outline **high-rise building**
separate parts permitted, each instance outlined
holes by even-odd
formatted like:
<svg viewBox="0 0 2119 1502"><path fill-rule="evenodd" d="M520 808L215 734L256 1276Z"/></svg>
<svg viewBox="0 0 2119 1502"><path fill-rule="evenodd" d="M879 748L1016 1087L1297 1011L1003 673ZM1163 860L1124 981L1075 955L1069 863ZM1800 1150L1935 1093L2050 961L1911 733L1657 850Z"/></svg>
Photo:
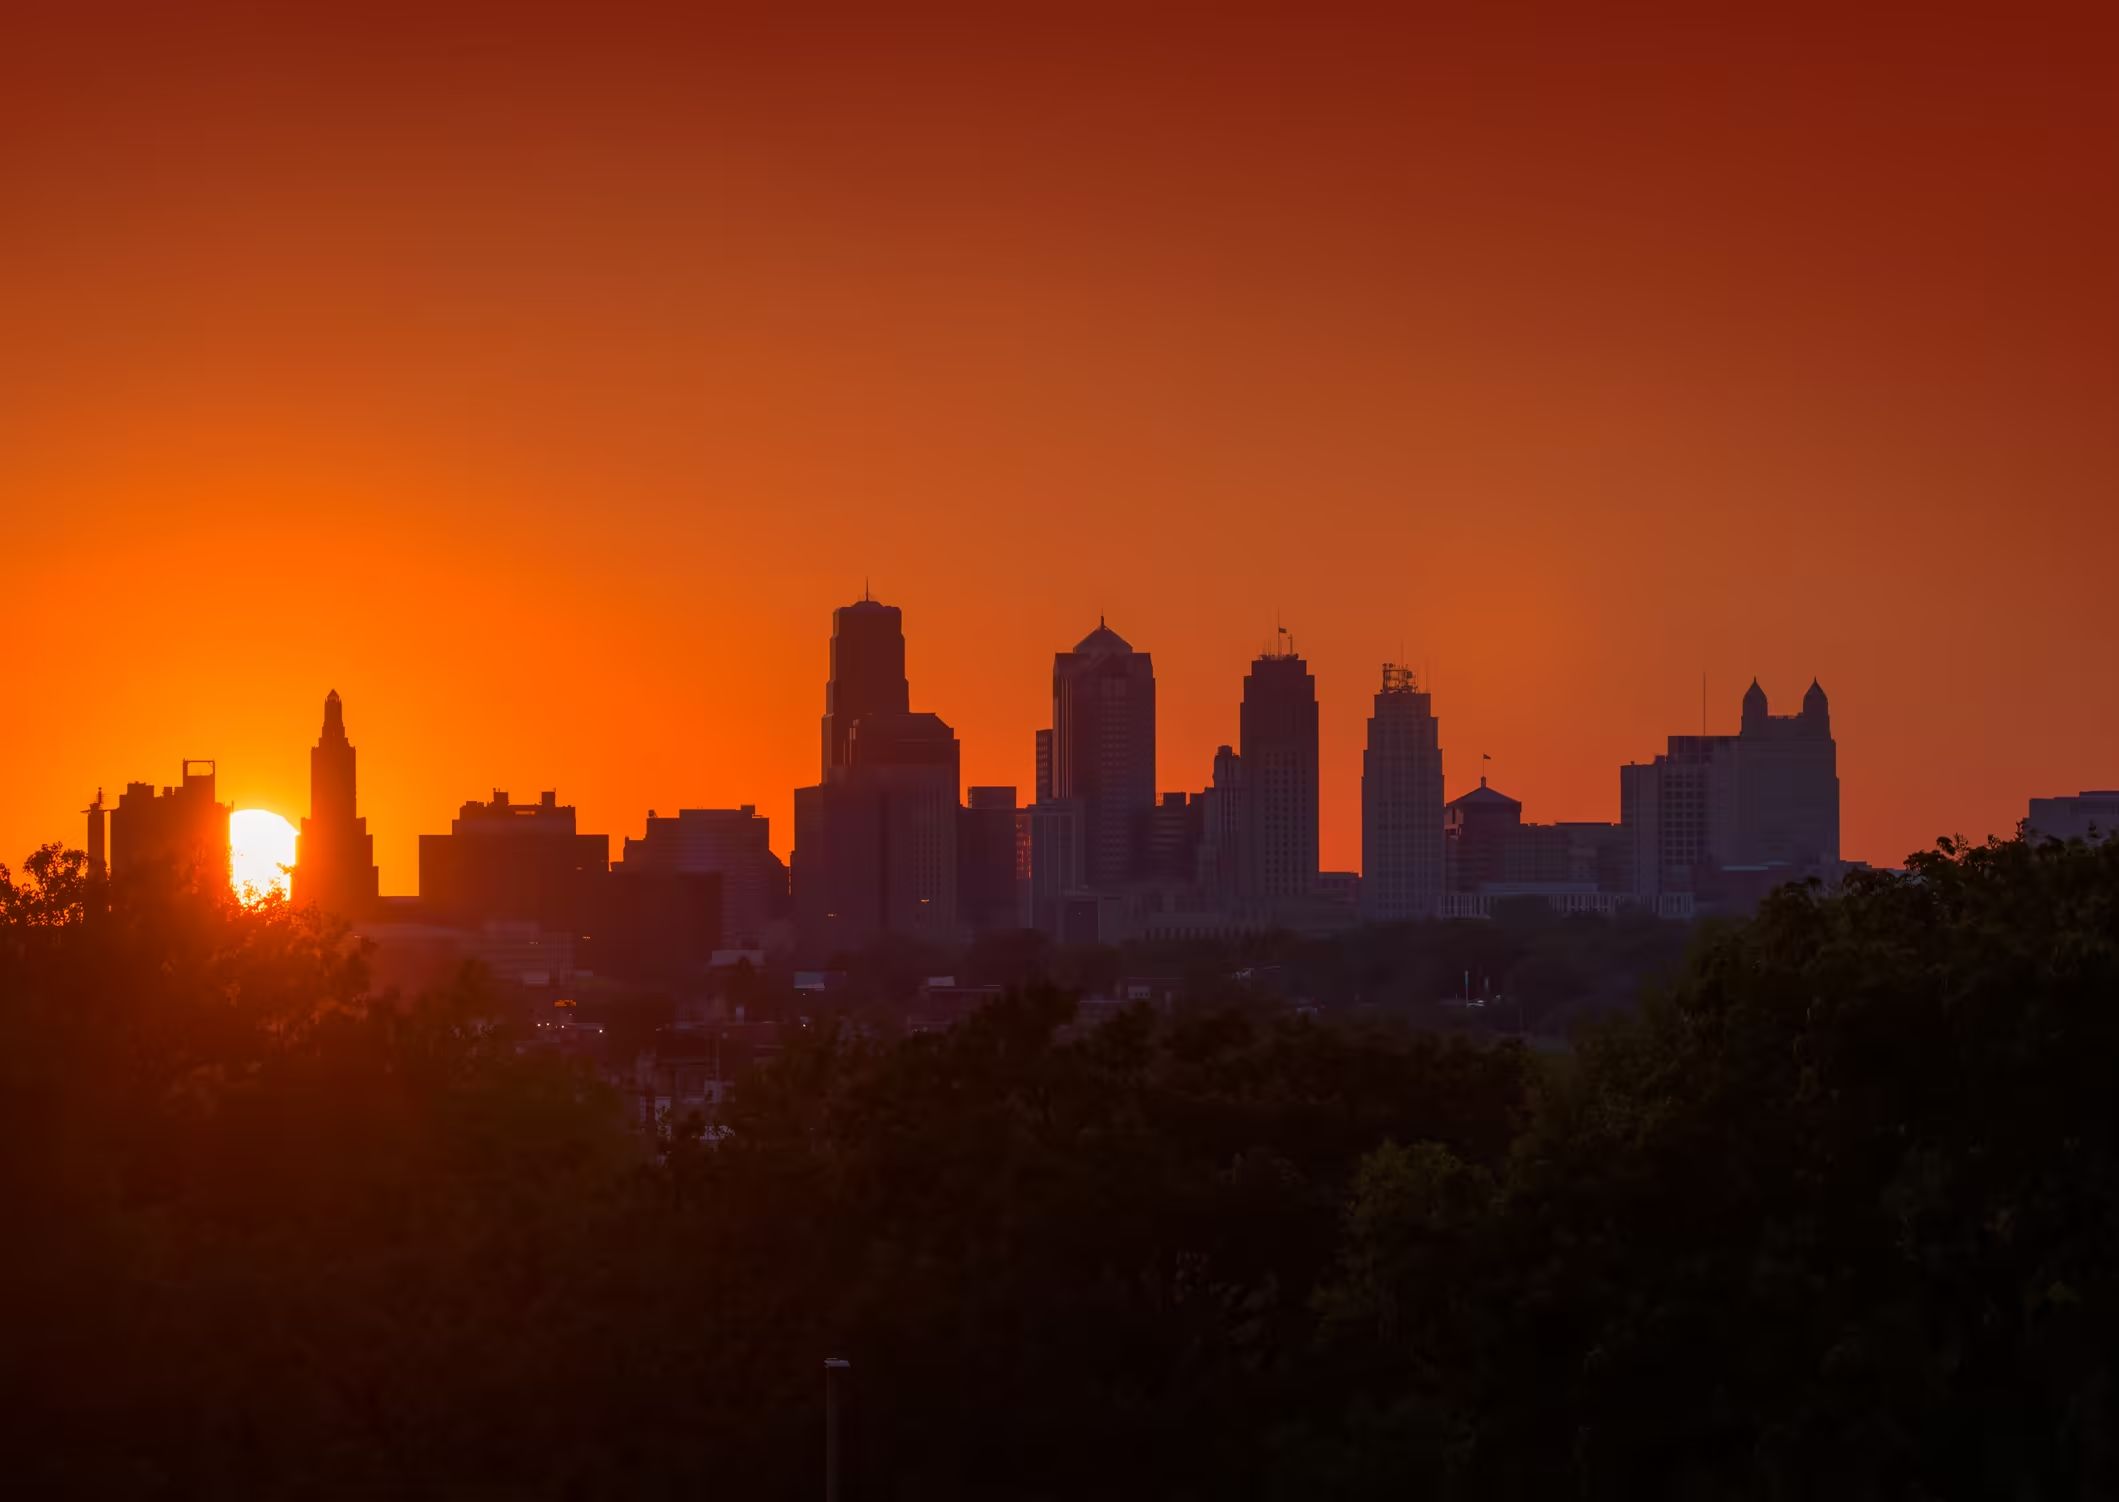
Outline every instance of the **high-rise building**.
<svg viewBox="0 0 2119 1502"><path fill-rule="evenodd" d="M1386 663L1368 726L1362 778L1362 879L1358 888L1361 916L1369 922L1391 922L1436 916L1444 888L1443 775L1438 728L1429 693L1421 691L1409 668Z"/></svg>
<svg viewBox="0 0 2119 1502"><path fill-rule="evenodd" d="M230 878L229 820L232 809L216 800L216 766L212 760L188 759L182 762L180 784L157 792L150 783L130 782L109 817L109 857L112 877L119 879L158 865L167 865L179 880L211 893L227 892Z"/></svg>
<svg viewBox="0 0 2119 1502"><path fill-rule="evenodd" d="M1240 861L1244 897L1265 904L1312 896L1319 869L1318 800L1318 708L1313 677L1283 629L1273 648L1255 660L1245 681L1240 723L1244 821Z"/></svg>
<svg viewBox="0 0 2119 1502"><path fill-rule="evenodd" d="M1704 901L1742 905L1773 883L1810 877L1838 879L1840 793L1827 696L1814 680L1797 715L1773 716L1762 687L1754 680L1744 697L1737 735L1673 736L1655 761L1621 768L1621 824L1635 892L1644 897L1697 892Z"/></svg>
<svg viewBox="0 0 2119 1502"><path fill-rule="evenodd" d="M1013 786L983 786L967 789L965 806L959 812L957 861L959 918L973 934L1021 927L1017 872L1018 812L1016 790Z"/></svg>
<svg viewBox="0 0 2119 1502"><path fill-rule="evenodd" d="M1075 801L1082 811L1088 884L1107 891L1142 873L1150 815L1156 804L1155 682L1150 654L1138 652L1101 620L1071 651L1055 653L1052 682L1053 706L1050 761L1050 798Z"/></svg>
<svg viewBox="0 0 2119 1502"><path fill-rule="evenodd" d="M815 787L797 790L794 878L797 920L805 950L817 959L858 948L886 933L950 942L957 936L957 821L960 791L960 752L953 730L934 713L865 714L851 729L846 762L835 777Z"/></svg>
<svg viewBox="0 0 2119 1502"><path fill-rule="evenodd" d="M468 927L507 921L534 923L543 931L585 937L602 905L609 868L609 836L578 833L575 808L556 804L556 792L545 791L536 804L514 804L505 791L496 790L490 802L466 801L447 834L421 834L419 841L419 905L433 922Z"/></svg>
<svg viewBox="0 0 2119 1502"><path fill-rule="evenodd" d="M373 840L356 808L356 752L345 731L340 695L334 690L326 695L320 739L311 751L311 811L301 822L296 863L291 872L290 900L352 918L364 917L374 908L379 896L379 877L373 854Z"/></svg>
<svg viewBox="0 0 2119 1502"><path fill-rule="evenodd" d="M750 804L733 809L680 809L675 816L661 816L650 810L642 838L625 838L615 872L711 874L719 877L715 926L718 942L734 949L767 948L771 926L787 906L788 868L769 846L770 822Z"/></svg>
<svg viewBox="0 0 2119 1502"><path fill-rule="evenodd" d="M795 850L791 876L796 921L803 950L816 959L860 947L884 932L951 941L957 931L957 813L960 802L960 753L954 733L937 715L910 712L901 611L866 597L834 612L830 677L823 727L824 775L818 786L796 790Z"/></svg>
<svg viewBox="0 0 2119 1502"><path fill-rule="evenodd" d="M848 763L848 745L855 725L866 715L909 711L909 688L906 672L906 651L901 609L876 602L864 594L863 599L834 611L830 648L830 667L822 729L822 767L825 780Z"/></svg>

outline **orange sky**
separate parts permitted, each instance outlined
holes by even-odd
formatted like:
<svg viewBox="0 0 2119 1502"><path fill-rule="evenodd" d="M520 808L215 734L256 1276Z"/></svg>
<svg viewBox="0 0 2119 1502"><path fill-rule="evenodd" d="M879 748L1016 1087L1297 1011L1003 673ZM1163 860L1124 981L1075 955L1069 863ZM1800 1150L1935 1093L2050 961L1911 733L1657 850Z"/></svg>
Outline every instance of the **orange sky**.
<svg viewBox="0 0 2119 1502"><path fill-rule="evenodd" d="M1617 766L1698 725L1701 670L1721 730L1754 671L1786 712L1814 672L1833 695L1848 855L1889 863L1941 832L2009 829L2029 796L2119 784L2119 38L2089 10L1761 7L1741 21L1692 4L1434 6L1443 20L1321 6L112 5L15 6L0 57L0 574L14 645L0 690L0 860L64 836L97 784L172 780L181 755L218 756L225 797L299 816L324 691L342 691L387 892L412 889L416 842L470 796L554 787L615 843L653 808L757 802L788 847L792 787L815 776L829 612L870 580L906 613L914 701L958 728L967 782L1028 782L1052 656L1105 615L1158 665L1162 785L1197 789L1277 610L1314 666L1322 699L1324 863L1357 865L1359 745L1379 661L1400 651L1432 670L1452 795L1491 768L1534 819L1617 817Z"/></svg>

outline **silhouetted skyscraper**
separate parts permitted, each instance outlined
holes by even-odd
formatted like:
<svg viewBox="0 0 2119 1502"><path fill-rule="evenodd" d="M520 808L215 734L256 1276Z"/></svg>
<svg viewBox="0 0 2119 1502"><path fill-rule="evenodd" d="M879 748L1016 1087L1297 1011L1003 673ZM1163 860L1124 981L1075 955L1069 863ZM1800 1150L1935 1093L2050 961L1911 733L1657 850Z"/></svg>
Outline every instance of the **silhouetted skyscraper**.
<svg viewBox="0 0 2119 1502"><path fill-rule="evenodd" d="M828 782L797 791L794 879L797 919L806 953L818 960L861 947L885 932L949 942L957 937L957 849L961 759L955 733L935 714L909 712L864 714L849 737L846 765Z"/></svg>
<svg viewBox="0 0 2119 1502"><path fill-rule="evenodd" d="M854 726L867 714L908 712L909 687L906 675L906 653L901 610L864 597L861 601L834 610L830 652L830 674L827 686L827 705L822 724L822 770L825 781L848 762L848 744Z"/></svg>
<svg viewBox="0 0 2119 1502"><path fill-rule="evenodd" d="M109 816L109 852L111 875L118 879L158 864L168 864L180 880L197 884L204 891L227 892L230 875L229 828L230 807L216 801L216 766L212 760L188 759L182 763L180 785L161 789L159 797L151 783L129 783Z"/></svg>
<svg viewBox="0 0 2119 1502"><path fill-rule="evenodd" d="M1245 898L1266 902L1311 896L1319 869L1318 806L1318 712L1314 679L1283 629L1273 649L1255 660L1246 678L1240 725L1244 820L1240 864Z"/></svg>
<svg viewBox="0 0 2119 1502"><path fill-rule="evenodd" d="M344 729L341 699L335 690L326 695L320 739L311 751L311 811L301 823L296 863L291 874L290 898L297 904L312 904L345 917L365 917L375 906L379 893L379 874L374 861L372 837L357 812L356 753Z"/></svg>
<svg viewBox="0 0 2119 1502"><path fill-rule="evenodd" d="M823 726L824 774L819 786L795 790L795 856L791 873L795 914L803 951L816 960L863 946L882 933L914 935L948 943L957 937L957 819L961 788L959 748L954 733L937 715L910 712L901 611L865 598L834 612L830 680Z"/></svg>
<svg viewBox="0 0 2119 1502"><path fill-rule="evenodd" d="M1387 663L1368 724L1362 779L1363 844L1359 905L1364 920L1386 922L1436 916L1443 890L1443 772L1437 725L1429 693L1420 691L1410 669Z"/></svg>
<svg viewBox="0 0 2119 1502"><path fill-rule="evenodd" d="M1149 819L1155 807L1155 682L1150 654L1137 652L1103 621L1070 652L1055 653L1050 768L1051 799L1077 801L1082 811L1087 884L1106 891L1140 873L1145 857Z"/></svg>
<svg viewBox="0 0 2119 1502"><path fill-rule="evenodd" d="M1636 894L1650 898L1673 893L1699 893L1703 900L1741 907L1774 883L1813 875L1830 881L1839 878L1839 787L1827 696L1814 680L1797 715L1771 716L1765 692L1755 679L1744 696L1738 735L1670 736L1665 753L1646 763L1621 767L1621 817Z"/></svg>

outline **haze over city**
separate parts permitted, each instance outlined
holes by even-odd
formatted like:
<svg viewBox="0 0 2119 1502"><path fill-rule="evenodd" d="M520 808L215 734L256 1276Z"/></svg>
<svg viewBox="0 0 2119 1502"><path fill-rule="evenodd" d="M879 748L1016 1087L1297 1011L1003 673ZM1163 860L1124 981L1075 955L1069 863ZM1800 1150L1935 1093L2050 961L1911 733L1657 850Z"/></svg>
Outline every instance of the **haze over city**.
<svg viewBox="0 0 2119 1502"><path fill-rule="evenodd" d="M0 37L0 1195L8 1497L737 1497L749 1502L2068 1502L2119 1497L2119 594L2119 11L2107 5L986 2L16 0Z"/></svg>
<svg viewBox="0 0 2119 1502"><path fill-rule="evenodd" d="M637 834L647 809L756 803L787 854L794 788L812 775L824 616L869 582L905 610L917 696L958 730L965 782L1028 785L1050 658L1105 614L1158 662L1158 786L1194 788L1233 721L1244 665L1284 621L1319 678L1322 864L1359 866L1359 745L1377 663L1403 656L1435 691L1451 797L1492 769L1544 819L1616 819L1616 767L1699 725L1725 733L1754 674L1787 706L1816 675L1837 708L1846 856L1891 865L1938 834L2010 831L2028 795L2104 785L2119 707L2080 673L2119 647L2119 612L2104 607L2119 462L2118 136L2106 63L2056 30L1825 11L1691 23L1676 6L1592 15L1347 16L1317 28L1270 9L1107 11L750 14L409 7L268 15L208 5L103 20L79 6L25 12L0 63L0 163L13 207L0 254L0 322L16 355L0 373L0 584L29 640L0 702L0 849L24 850L71 820L96 783L172 776L176 756L213 755L232 803L299 817L318 693L335 686L358 708L364 795L385 891L413 890L416 836L489 787L562 788L591 828Z"/></svg>

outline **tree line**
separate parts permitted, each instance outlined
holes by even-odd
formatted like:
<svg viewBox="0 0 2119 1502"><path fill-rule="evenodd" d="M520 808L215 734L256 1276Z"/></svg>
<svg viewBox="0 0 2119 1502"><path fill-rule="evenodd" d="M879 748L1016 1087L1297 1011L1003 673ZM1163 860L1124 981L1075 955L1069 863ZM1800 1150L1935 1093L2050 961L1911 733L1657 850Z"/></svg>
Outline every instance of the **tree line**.
<svg viewBox="0 0 2119 1502"><path fill-rule="evenodd" d="M358 946L315 913L144 884L106 894L77 855L48 848L0 879L0 1056L11 1475L33 1493L514 1496L817 1495L823 1357L849 1359L848 1498L2092 1497L2113 1492L2119 1249L2119 844L1938 846L1836 891L1784 888L1749 922L1704 932L1673 978L1554 1057L1378 1018L1333 1021L1206 1003L1070 1035L1066 992L1028 984L948 1033L887 1044L823 1025L740 1083L716 1131L643 1138L614 1094L567 1059L517 1048L472 971L433 996L371 997Z"/></svg>

